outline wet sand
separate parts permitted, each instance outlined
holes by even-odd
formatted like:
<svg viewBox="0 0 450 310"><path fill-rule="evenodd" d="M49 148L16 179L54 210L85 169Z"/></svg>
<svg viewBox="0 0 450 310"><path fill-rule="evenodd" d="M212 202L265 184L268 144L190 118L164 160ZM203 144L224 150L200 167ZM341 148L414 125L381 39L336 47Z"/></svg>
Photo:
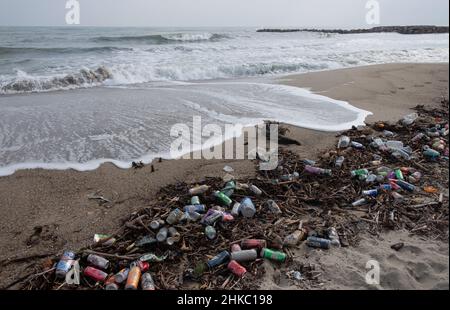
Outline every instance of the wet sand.
<svg viewBox="0 0 450 310"><path fill-rule="evenodd" d="M66 171L51 171L39 169L19 171L12 175L0 178L0 260L43 253L57 253L66 248L76 248L90 244L95 233L109 233L118 228L121 218L132 212L147 205L161 187L178 181L195 182L209 176L224 176L223 166L229 164L235 169L234 174L238 179L255 175L255 163L248 160L174 160L154 163L155 172L151 172L151 165L138 169L121 170L110 164L104 164L97 170L88 172ZM279 83L306 88L334 99L345 100L355 106L375 113L366 120L395 120L410 112L410 108L420 104L432 105L438 103L441 95L448 96L448 64L392 64L296 75L283 78ZM381 249L372 249L381 259L392 260L390 252L382 250L396 238L404 238L415 247L422 249L413 251L414 259L420 269L412 272L423 270L429 274L423 282L416 277L413 282L404 274L409 270L403 266L411 266L411 256L397 258L389 284L381 288L441 288L448 287L448 245L435 241L428 242L430 249L423 249L416 239L404 234L390 236L388 241L368 239L361 249L349 249L342 252L327 264L331 265L339 260L339 271L334 274L326 288L363 288L356 278L348 277L341 284L339 279L352 269L356 262L351 260L353 250L368 256L367 249L375 245ZM288 146L303 157L314 159L319 151L336 143L336 133L312 131L288 125L290 132L286 135L300 142L302 146ZM26 268L27 264L2 266L0 270L0 287L10 282ZM280 286L271 280L272 275L269 268L262 288L293 288ZM88 199L92 194L103 196L111 202L101 205L98 200ZM41 231L36 237L30 238L36 231Z"/></svg>

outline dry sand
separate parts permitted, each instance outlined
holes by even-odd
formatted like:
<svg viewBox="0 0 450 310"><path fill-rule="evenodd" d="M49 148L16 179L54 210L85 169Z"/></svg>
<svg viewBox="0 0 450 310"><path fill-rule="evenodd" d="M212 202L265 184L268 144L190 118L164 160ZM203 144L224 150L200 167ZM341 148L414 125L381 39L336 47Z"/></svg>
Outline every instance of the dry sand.
<svg viewBox="0 0 450 310"><path fill-rule="evenodd" d="M94 233L107 233L116 230L121 218L129 213L146 205L161 187L180 180L188 182L199 181L206 176L223 176L222 168L226 164L233 166L237 179L254 175L254 163L247 160L236 161L224 160L179 160L153 163L156 171L152 173L150 166L139 169L121 170L110 164L106 164L91 172L31 170L18 171L13 175L0 178L0 260L34 254L59 252L64 248L77 248L91 243ZM380 289L413 289L448 288L449 277L448 260L448 244L435 241L424 241L401 232L385 234L379 239L365 236L359 247L325 252L300 248L297 253L299 261L312 261L320 264L323 272L324 288L350 289L367 288L364 282L365 264L368 259L378 259L382 272ZM305 74L283 78L280 83L308 88L314 91L333 98L347 101L355 106L375 112L368 120L395 120L408 113L410 108L418 104L436 104L440 95L448 95L448 64L393 64ZM289 146L292 150L305 157L314 159L317 152L336 143L336 133L319 132L290 126L289 136L301 142L302 146ZM295 287L281 274L279 279L274 279L274 272L270 264L266 263L267 271L266 278L261 288L279 289ZM12 281L28 264L3 266L0 271L0 287ZM87 199L94 192L114 202L105 206L99 205L97 201ZM394 252L389 246L401 239L408 245L399 252ZM30 243L30 238L36 230L41 231Z"/></svg>

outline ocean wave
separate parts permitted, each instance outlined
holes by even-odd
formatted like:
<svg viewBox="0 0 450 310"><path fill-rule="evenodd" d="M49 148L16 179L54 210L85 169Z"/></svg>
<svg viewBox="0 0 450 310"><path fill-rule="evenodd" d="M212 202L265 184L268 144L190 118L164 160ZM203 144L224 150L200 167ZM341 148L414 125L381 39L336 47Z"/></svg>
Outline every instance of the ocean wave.
<svg viewBox="0 0 450 310"><path fill-rule="evenodd" d="M42 54L46 55L53 54L73 54L101 52L126 51L132 51L132 48L111 47L105 46L107 47L101 47L79 48L42 48L24 47L18 48L20 47L0 47L0 56L10 56L28 54Z"/></svg>
<svg viewBox="0 0 450 310"><path fill-rule="evenodd" d="M131 42L135 43L156 44L164 44L178 42L189 42L212 41L217 41L222 39L229 38L228 36L223 34L205 33L173 33L171 34L159 34L155 35L135 36L102 36L93 38L92 41L97 42Z"/></svg>
<svg viewBox="0 0 450 310"><path fill-rule="evenodd" d="M108 68L102 66L94 70L86 69L82 69L77 73L60 76L50 77L40 77L32 76L18 69L16 78L11 81L0 84L0 94L13 94L33 92L39 92L57 90L70 89L100 85L105 81L113 77Z"/></svg>

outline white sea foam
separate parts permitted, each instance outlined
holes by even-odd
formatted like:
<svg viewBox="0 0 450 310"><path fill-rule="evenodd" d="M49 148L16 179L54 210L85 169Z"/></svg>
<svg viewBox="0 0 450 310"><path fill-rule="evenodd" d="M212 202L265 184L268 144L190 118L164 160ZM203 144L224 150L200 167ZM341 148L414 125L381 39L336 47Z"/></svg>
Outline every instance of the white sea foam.
<svg viewBox="0 0 450 310"><path fill-rule="evenodd" d="M311 129L334 131L347 129L354 125L363 125L365 117L371 112L358 109L345 102L335 100L300 89L288 86L256 83L230 82L216 83L180 83L155 86L136 86L132 89L117 88L105 89L101 88L30 96L16 96L0 99L0 175L8 175L19 169L43 168L48 169L72 169L83 171L96 169L101 163L110 162L121 168L129 168L132 161L142 161L146 163L157 157L170 158L169 149L174 138L170 136L170 127L177 123L192 123L192 116L201 116L203 126L210 123L222 126L226 124L239 124L243 126L251 126L269 119L288 123ZM227 136L213 141L214 146L233 136Z"/></svg>

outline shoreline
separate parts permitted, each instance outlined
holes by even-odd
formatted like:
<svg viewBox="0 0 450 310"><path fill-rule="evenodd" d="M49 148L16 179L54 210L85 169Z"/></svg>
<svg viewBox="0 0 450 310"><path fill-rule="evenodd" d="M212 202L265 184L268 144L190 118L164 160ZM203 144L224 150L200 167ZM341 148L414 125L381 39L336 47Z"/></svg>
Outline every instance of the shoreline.
<svg viewBox="0 0 450 310"><path fill-rule="evenodd" d="M79 172L71 170L58 171L38 169L18 171L12 175L0 178L0 230L1 234L0 245L3 250L0 256L0 260L15 256L26 255L52 251L58 252L67 247L76 248L90 244L95 233L107 233L115 230L124 216L148 204L161 187L181 181L193 183L211 176L218 177L225 175L222 169L227 164L232 166L235 171L233 175L237 178L253 177L255 173L255 163L249 160L164 160L140 169L120 169L111 164L102 164L98 169L87 172ZM444 64L399 64L381 65L312 73L281 78L279 82L294 86L309 87L315 93L323 94L337 100L344 100L356 107L367 110L370 105L374 110L369 121L381 120L388 121L396 120L409 113L411 107L421 104L434 103L439 93L448 94L448 63ZM305 158L316 159L320 150L326 149L336 143L336 132L322 132L291 126L287 126L290 131L286 135L301 142L300 146L293 145L286 148ZM15 269L8 266L0 272L3 276L0 282L6 283L15 277ZM106 197L114 203L101 205L87 197L95 193ZM44 232L37 244L26 245L38 227ZM151 171L152 165L156 171Z"/></svg>

